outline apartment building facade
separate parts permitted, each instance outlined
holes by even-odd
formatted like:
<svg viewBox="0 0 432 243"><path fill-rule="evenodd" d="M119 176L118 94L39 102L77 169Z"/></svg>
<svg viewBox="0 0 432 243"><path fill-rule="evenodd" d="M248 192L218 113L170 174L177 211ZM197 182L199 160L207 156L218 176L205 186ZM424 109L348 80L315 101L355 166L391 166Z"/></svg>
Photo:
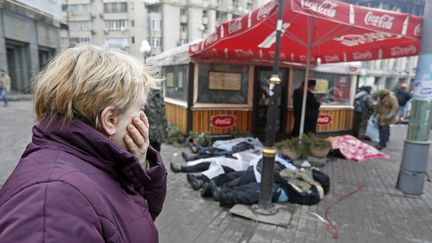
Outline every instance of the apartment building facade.
<svg viewBox="0 0 432 243"><path fill-rule="evenodd" d="M143 58L143 53L139 51L143 41L148 40L151 50L145 55L153 55L177 46L205 37L214 31L216 27L225 21L242 15L261 6L266 0L62 0L63 20L68 27L61 31L61 47L66 48L77 43L89 42L110 47L120 48L137 57Z"/></svg>
<svg viewBox="0 0 432 243"><path fill-rule="evenodd" d="M63 16L63 20L66 26L61 32L61 46L63 49L79 43L93 43L109 47L114 47L122 49L139 57L139 48L143 40L146 39L146 28L147 24L145 21L146 11L145 6L142 0L125 1L93 0L63 0L62 4Z"/></svg>
<svg viewBox="0 0 432 243"><path fill-rule="evenodd" d="M60 13L60 6L53 1L46 1L44 5L36 1L20 0L0 0L0 68L6 71L11 78L11 86L12 92L16 92L27 93L31 92L31 80L34 74L38 73L60 49L59 36L60 25L56 15Z"/></svg>

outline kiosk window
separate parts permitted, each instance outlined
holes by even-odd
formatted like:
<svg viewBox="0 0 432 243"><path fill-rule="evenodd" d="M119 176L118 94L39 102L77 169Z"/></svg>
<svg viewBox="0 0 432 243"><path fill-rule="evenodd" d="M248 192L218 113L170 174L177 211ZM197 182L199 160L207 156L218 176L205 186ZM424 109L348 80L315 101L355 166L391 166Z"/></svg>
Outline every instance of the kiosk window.
<svg viewBox="0 0 432 243"><path fill-rule="evenodd" d="M209 72L209 89L216 90L224 90L237 91L241 90L241 73L235 73L215 72Z"/></svg>
<svg viewBox="0 0 432 243"><path fill-rule="evenodd" d="M186 76L188 72L188 65L178 65L176 66L169 66L165 67L165 96L171 98L179 100L186 101L187 99L187 85L188 81Z"/></svg>
<svg viewBox="0 0 432 243"><path fill-rule="evenodd" d="M314 93L317 99L321 101L323 105L350 105L351 85L351 75L345 74L322 73L318 72L310 72L309 79L315 79L317 82ZM293 75L293 88L290 92L290 101L292 101L292 95L294 90L301 86L304 81L304 77L305 73L304 70L294 70Z"/></svg>
<svg viewBox="0 0 432 243"><path fill-rule="evenodd" d="M227 104L247 104L248 98L248 66L242 65L200 64L199 67L198 96L197 102L202 103Z"/></svg>

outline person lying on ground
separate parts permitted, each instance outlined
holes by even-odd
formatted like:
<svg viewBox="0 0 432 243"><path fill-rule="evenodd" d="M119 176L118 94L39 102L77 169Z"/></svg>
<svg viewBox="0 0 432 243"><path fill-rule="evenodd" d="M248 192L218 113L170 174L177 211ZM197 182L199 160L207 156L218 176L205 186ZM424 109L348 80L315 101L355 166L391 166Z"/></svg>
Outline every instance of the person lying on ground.
<svg viewBox="0 0 432 243"><path fill-rule="evenodd" d="M276 156L275 171L274 177L278 180L273 184L272 193L272 199L276 202L289 202L304 205L313 205L317 203L322 199L323 195L328 193L330 185L330 180L328 176L322 172L312 167L304 168L295 167L291 162L280 156ZM187 175L188 181L192 187L197 184L202 185L201 194L204 197L210 197L219 202L222 207L229 207L235 204L243 204L250 205L258 202L260 193L261 171L262 159L251 164L246 171L240 171L222 174L210 179L204 175L195 176L190 174Z"/></svg>
<svg viewBox="0 0 432 243"><path fill-rule="evenodd" d="M175 173L183 172L190 173L196 173L200 172L208 178L211 179L221 174L237 171L243 171L247 169L250 164L255 162L262 158L262 154L261 150L248 149L248 150L244 151L233 154L229 157L225 156L221 156L208 158L200 159L193 161L189 161L186 165L182 165L172 162L170 166L171 170ZM197 190L202 187L202 183L194 183L192 185L195 190ZM187 176L188 180L193 176L189 174Z"/></svg>
<svg viewBox="0 0 432 243"><path fill-rule="evenodd" d="M238 152L244 151L250 149L262 150L262 143L258 139L254 138L244 137L246 138L239 138L228 140L219 140L214 142L212 146L208 147L204 147L199 145L189 144L189 147L192 153L197 154L191 156L184 152L182 152L182 156L185 161L189 161L218 156L228 155L228 156Z"/></svg>

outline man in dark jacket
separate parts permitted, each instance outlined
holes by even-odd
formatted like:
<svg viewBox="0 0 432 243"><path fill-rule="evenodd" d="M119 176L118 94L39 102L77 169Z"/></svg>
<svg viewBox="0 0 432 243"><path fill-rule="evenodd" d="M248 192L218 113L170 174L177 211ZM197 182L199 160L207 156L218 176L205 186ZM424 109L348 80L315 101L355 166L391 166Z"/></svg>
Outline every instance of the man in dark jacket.
<svg viewBox="0 0 432 243"><path fill-rule="evenodd" d="M412 96L408 90L408 84L406 83L401 83L399 87L395 89L395 92L394 92L398 102L399 108L397 120L397 122L404 122L405 107L407 103L411 98Z"/></svg>
<svg viewBox="0 0 432 243"><path fill-rule="evenodd" d="M372 88L371 86L363 86L359 88L359 92L355 95L354 102L354 120L353 124L352 133L355 137L359 138L363 138L367 127L368 120L373 111L375 104L371 94Z"/></svg>
<svg viewBox="0 0 432 243"><path fill-rule="evenodd" d="M305 117L304 124L304 134L311 133L316 133L317 123L319 113L319 109L321 104L316 98L312 92L315 88L316 84L316 80L312 79L308 81L308 88L307 93ZM294 127L291 133L291 137L298 137L300 131L301 117L303 101L303 91L304 83L302 86L294 90L293 97L294 123Z"/></svg>

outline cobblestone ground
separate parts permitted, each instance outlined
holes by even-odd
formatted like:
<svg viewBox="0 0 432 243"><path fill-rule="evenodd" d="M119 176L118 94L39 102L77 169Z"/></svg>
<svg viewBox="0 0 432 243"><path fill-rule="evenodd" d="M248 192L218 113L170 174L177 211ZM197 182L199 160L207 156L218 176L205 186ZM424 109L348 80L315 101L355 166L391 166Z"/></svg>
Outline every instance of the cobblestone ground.
<svg viewBox="0 0 432 243"><path fill-rule="evenodd" d="M331 177L331 192L316 206L297 206L290 225L286 228L259 223L233 215L210 199L202 199L198 191L193 191L187 183L185 174L174 174L168 171L168 191L163 211L155 222L159 230L161 243L218 242L248 242L253 243L272 242L276 243L283 242L390 242L432 242L432 183L425 182L424 194L420 196L405 196L395 188L402 153L403 139L406 134L406 126L392 126L389 147L383 151L391 155L390 160L380 159L363 162L355 162L339 159L330 160L322 170ZM34 116L31 109L31 102L30 101L11 102L9 107L0 107L0 185L4 182L15 166L25 147L31 138L31 128L34 122ZM363 190L336 204L329 210L329 218L339 231L339 239L333 239L323 223L310 213L315 213L324 217L326 210L333 202L356 189L360 185L364 185ZM177 147L163 144L162 155L168 169L171 161L182 162L181 151L187 151L187 147ZM432 162L432 152L428 160Z"/></svg>

